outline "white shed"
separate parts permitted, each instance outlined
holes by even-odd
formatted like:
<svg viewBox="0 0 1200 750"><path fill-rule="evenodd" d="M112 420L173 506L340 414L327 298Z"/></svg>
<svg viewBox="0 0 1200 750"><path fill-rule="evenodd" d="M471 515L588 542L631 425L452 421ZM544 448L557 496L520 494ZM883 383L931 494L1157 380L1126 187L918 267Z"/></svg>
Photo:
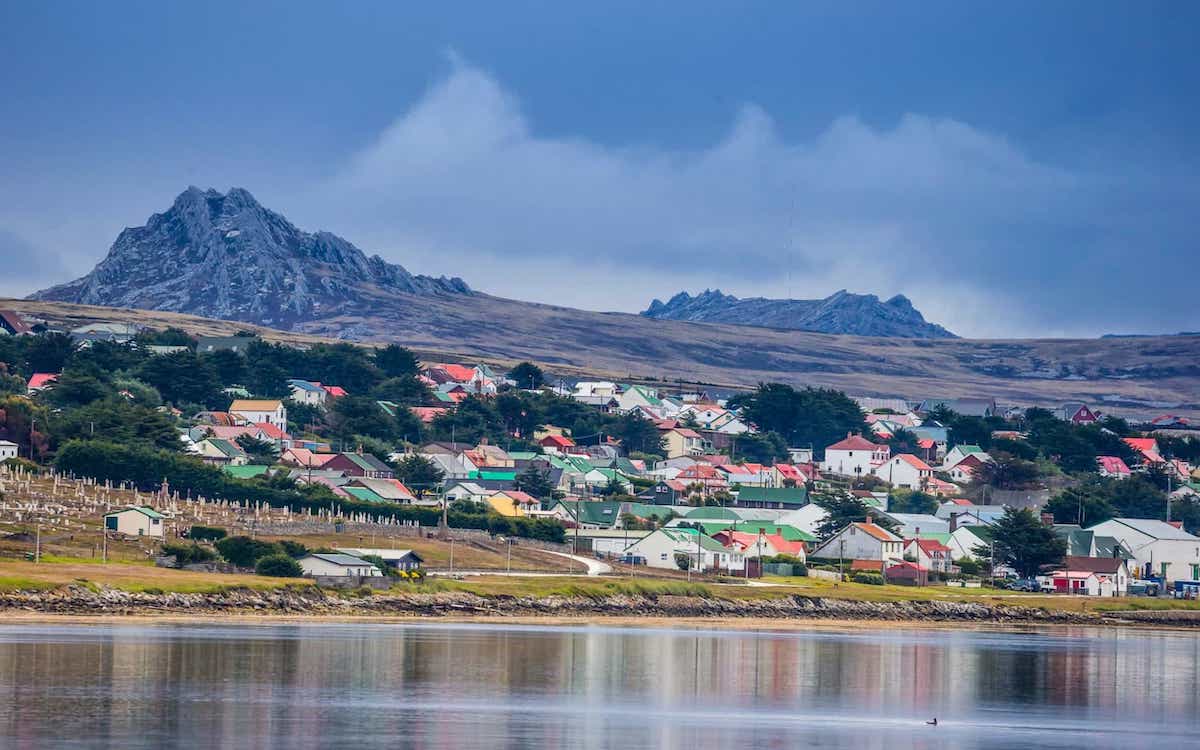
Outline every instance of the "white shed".
<svg viewBox="0 0 1200 750"><path fill-rule="evenodd" d="M5 440L0 440L0 462L9 458L14 458L18 456L18 445L13 442Z"/></svg>
<svg viewBox="0 0 1200 750"><path fill-rule="evenodd" d="M354 556L346 554L324 553L313 553L297 560L305 576L338 576L342 577L351 576L364 577L383 576L382 572L372 563Z"/></svg>
<svg viewBox="0 0 1200 750"><path fill-rule="evenodd" d="M145 536L163 538L165 534L164 516L150 507L132 507L109 513L104 516L105 531L111 531L130 536Z"/></svg>

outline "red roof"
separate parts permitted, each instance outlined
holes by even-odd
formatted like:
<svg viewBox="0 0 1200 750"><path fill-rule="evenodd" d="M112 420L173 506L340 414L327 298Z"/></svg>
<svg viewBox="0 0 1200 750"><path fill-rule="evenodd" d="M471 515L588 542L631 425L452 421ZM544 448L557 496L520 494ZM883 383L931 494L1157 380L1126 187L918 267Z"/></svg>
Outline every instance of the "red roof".
<svg viewBox="0 0 1200 750"><path fill-rule="evenodd" d="M289 440L291 436L276 425L269 423L263 422L261 423L255 423L253 426L272 439L277 440Z"/></svg>
<svg viewBox="0 0 1200 750"><path fill-rule="evenodd" d="M1121 458L1116 456L1098 456L1097 461L1102 469L1109 474L1129 474L1132 472Z"/></svg>
<svg viewBox="0 0 1200 750"><path fill-rule="evenodd" d="M928 554L935 552L951 552L950 548L934 539L928 539L923 538L919 539L908 539L904 541L906 547L910 544L915 543L919 546L921 550Z"/></svg>
<svg viewBox="0 0 1200 750"><path fill-rule="evenodd" d="M475 377L475 368L457 364L441 364L437 366L446 372L454 381L461 382L469 382Z"/></svg>
<svg viewBox="0 0 1200 750"><path fill-rule="evenodd" d="M675 427L673 431L687 438L694 438L699 439L701 436L693 430L689 428Z"/></svg>
<svg viewBox="0 0 1200 750"><path fill-rule="evenodd" d="M861 522L855 522L854 526L880 541L897 541L900 539L882 527L873 523Z"/></svg>
<svg viewBox="0 0 1200 750"><path fill-rule="evenodd" d="M326 391L329 396L336 397L340 397L348 395L346 391L341 386L327 386L323 385L322 388Z"/></svg>
<svg viewBox="0 0 1200 750"><path fill-rule="evenodd" d="M1153 438L1134 438L1128 437L1123 439L1125 443L1134 449L1140 452L1153 451L1157 450L1157 441Z"/></svg>
<svg viewBox="0 0 1200 750"><path fill-rule="evenodd" d="M916 456L911 454L900 454L894 458L900 459L917 469L921 471L932 471L932 468L925 462Z"/></svg>
<svg viewBox="0 0 1200 750"><path fill-rule="evenodd" d="M0 319L3 323L5 328L11 331L14 335L28 333L31 329L24 321L19 314L11 310L0 310Z"/></svg>
<svg viewBox="0 0 1200 750"><path fill-rule="evenodd" d="M45 387L49 384L57 381L59 375L55 373L36 373L31 376L28 385L29 390L34 390Z"/></svg>
<svg viewBox="0 0 1200 750"><path fill-rule="evenodd" d="M515 502L521 504L536 504L540 502L533 496L521 491L515 490L506 490L497 494L502 494L510 498Z"/></svg>
<svg viewBox="0 0 1200 750"><path fill-rule="evenodd" d="M882 446L873 443L858 435L850 435L845 439L827 447L825 451L834 450L853 450L874 451Z"/></svg>
<svg viewBox="0 0 1200 750"><path fill-rule="evenodd" d="M548 435L539 442L542 446L562 448L575 446L573 440L567 437L559 435Z"/></svg>
<svg viewBox="0 0 1200 750"><path fill-rule="evenodd" d="M706 464L702 464L698 463L683 470L677 475L677 478L702 479L712 479L723 480L724 476L716 467Z"/></svg>
<svg viewBox="0 0 1200 750"><path fill-rule="evenodd" d="M410 411L422 422L427 424L432 423L436 417L449 411L449 409L444 407L410 407Z"/></svg>
<svg viewBox="0 0 1200 750"><path fill-rule="evenodd" d="M933 448L936 444L934 440L930 438L922 438L924 439L919 439L917 444L921 448L926 449Z"/></svg>

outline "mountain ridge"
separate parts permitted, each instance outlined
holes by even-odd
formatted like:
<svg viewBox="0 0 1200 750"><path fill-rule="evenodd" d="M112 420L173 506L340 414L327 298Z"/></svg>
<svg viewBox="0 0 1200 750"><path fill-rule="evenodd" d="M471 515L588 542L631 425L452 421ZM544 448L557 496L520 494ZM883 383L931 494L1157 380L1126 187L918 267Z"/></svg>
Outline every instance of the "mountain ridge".
<svg viewBox="0 0 1200 750"><path fill-rule="evenodd" d="M665 302L655 298L640 315L652 318L799 330L820 333L905 338L932 339L959 338L943 327L927 321L906 296L896 295L884 302L872 294L855 294L843 289L823 299L815 300L752 298L740 298L723 293L720 289L707 289L695 297L683 290Z"/></svg>
<svg viewBox="0 0 1200 750"><path fill-rule="evenodd" d="M191 186L180 194L166 212L153 214L143 226L123 229L96 268L79 279L33 293L32 299L169 311L283 327L351 310L376 293L402 293L416 295L469 295L474 292L462 279L416 275L375 255L370 256L345 239L326 231L303 232L281 215L265 208L246 189L234 187L224 194Z"/></svg>

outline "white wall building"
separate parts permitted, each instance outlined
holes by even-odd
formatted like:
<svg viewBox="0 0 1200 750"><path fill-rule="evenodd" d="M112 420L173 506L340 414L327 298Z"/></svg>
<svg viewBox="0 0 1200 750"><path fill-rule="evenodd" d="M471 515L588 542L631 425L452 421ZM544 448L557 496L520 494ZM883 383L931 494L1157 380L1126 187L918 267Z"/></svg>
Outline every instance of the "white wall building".
<svg viewBox="0 0 1200 750"><path fill-rule="evenodd" d="M307 555L297 560L305 576L347 576L370 577L383 576L382 572L373 564L365 560L346 554L317 553Z"/></svg>
<svg viewBox="0 0 1200 750"><path fill-rule="evenodd" d="M900 454L891 458L885 463L874 469L875 475L886 481L894 487L921 490L933 475L932 467L915 455L909 454Z"/></svg>
<svg viewBox="0 0 1200 750"><path fill-rule="evenodd" d="M149 507L132 507L109 513L104 516L105 531L111 531L130 536L144 536L161 538L165 537L165 517L161 514Z"/></svg>
<svg viewBox="0 0 1200 750"><path fill-rule="evenodd" d="M813 552L811 557L877 560L891 562L903 562L903 540L874 523L856 522L848 525Z"/></svg>
<svg viewBox="0 0 1200 750"><path fill-rule="evenodd" d="M16 458L18 455L18 445L10 441L4 440L0 442L0 462L9 458Z"/></svg>
<svg viewBox="0 0 1200 750"><path fill-rule="evenodd" d="M887 446L875 444L858 435L848 435L846 439L827 447L825 451L825 459L821 464L821 471L846 476L860 476L871 474L874 469L888 461L891 449Z"/></svg>
<svg viewBox="0 0 1200 750"><path fill-rule="evenodd" d="M286 431L287 427L287 411L282 401L275 400L237 399L230 405L229 412L240 416L249 422L254 424L266 422Z"/></svg>
<svg viewBox="0 0 1200 750"><path fill-rule="evenodd" d="M1149 575L1159 576L1170 582L1177 580L1200 580L1200 538L1161 520L1118 518L1106 521L1089 528L1096 535L1113 537L1132 553L1131 567L1135 568L1140 578Z"/></svg>

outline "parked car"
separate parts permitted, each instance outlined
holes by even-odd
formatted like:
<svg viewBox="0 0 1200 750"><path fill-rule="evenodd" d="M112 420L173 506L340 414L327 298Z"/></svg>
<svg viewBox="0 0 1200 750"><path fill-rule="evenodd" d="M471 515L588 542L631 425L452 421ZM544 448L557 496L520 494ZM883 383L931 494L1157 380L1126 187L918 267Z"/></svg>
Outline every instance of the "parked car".
<svg viewBox="0 0 1200 750"><path fill-rule="evenodd" d="M621 564L635 565L647 565L647 558L641 555L627 554L618 559Z"/></svg>
<svg viewBox="0 0 1200 750"><path fill-rule="evenodd" d="M1041 587L1039 583L1036 579L1028 578L1030 579L1019 579L1012 581L1007 584L1007 588L1010 590L1026 592L1037 592L1041 591Z"/></svg>

